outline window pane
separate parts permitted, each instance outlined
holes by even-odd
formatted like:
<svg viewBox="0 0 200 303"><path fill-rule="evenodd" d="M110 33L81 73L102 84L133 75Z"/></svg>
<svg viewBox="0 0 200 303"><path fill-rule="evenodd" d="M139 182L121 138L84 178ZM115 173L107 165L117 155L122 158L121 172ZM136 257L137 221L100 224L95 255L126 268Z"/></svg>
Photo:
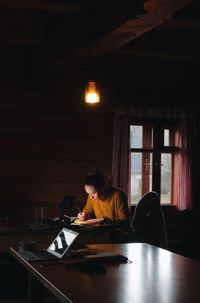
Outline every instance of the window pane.
<svg viewBox="0 0 200 303"><path fill-rule="evenodd" d="M171 161L172 159L171 154L161 154L161 203L167 204L171 203L171 184L172 180L171 175L172 177L171 166Z"/></svg>
<svg viewBox="0 0 200 303"><path fill-rule="evenodd" d="M169 142L170 142L169 140L170 136L169 138L170 134L170 133L169 129L164 129L164 146L169 146L170 145Z"/></svg>
<svg viewBox="0 0 200 303"><path fill-rule="evenodd" d="M137 204L143 194L151 190L152 188L152 153L146 153L148 152L142 153L133 153L135 152L131 153L131 204Z"/></svg>
<svg viewBox="0 0 200 303"><path fill-rule="evenodd" d="M130 142L131 148L142 148L143 134L143 126L135 125L131 125L130 128Z"/></svg>
<svg viewBox="0 0 200 303"><path fill-rule="evenodd" d="M136 204L138 204L137 203L141 197L141 191L142 165L142 154L140 153L131 153L131 203Z"/></svg>

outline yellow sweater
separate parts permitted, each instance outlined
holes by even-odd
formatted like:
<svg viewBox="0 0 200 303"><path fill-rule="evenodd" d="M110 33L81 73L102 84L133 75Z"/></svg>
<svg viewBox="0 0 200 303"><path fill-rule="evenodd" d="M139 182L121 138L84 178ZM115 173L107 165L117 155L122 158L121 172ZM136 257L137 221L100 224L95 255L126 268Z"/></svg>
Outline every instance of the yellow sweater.
<svg viewBox="0 0 200 303"><path fill-rule="evenodd" d="M86 204L83 210L83 212L87 213L89 219L90 218L104 218L105 222L120 223L129 223L129 212L128 207L127 198L124 192L119 189L113 188L109 188L109 192L105 198L106 199L98 200L94 200L89 197L89 194L88 196Z"/></svg>

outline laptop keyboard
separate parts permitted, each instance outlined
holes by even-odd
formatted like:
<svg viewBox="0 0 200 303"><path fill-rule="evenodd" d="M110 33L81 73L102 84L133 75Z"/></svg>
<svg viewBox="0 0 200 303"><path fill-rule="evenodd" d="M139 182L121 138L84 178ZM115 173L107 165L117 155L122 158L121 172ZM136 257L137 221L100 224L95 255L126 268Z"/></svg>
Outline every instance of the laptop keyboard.
<svg viewBox="0 0 200 303"><path fill-rule="evenodd" d="M47 259L54 259L55 257L50 254L46 251L33 251L35 252L29 251L22 251L24 252L20 252L20 255L24 257L24 258L33 259L33 260L36 259L41 259L39 258L44 259L42 258Z"/></svg>

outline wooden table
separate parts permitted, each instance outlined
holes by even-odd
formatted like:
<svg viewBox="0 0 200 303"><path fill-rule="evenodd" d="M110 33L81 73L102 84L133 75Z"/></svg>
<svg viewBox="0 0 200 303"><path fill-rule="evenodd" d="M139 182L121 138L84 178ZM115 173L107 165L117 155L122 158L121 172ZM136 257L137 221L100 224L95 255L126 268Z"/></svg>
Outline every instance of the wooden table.
<svg viewBox="0 0 200 303"><path fill-rule="evenodd" d="M47 265L43 262L28 262L21 258L16 249L10 248L11 254L26 268L29 273L29 302L42 302L42 285L57 297L62 302L85 303L87 302L104 303L199 303L200 293L200 262L196 261L144 243L130 243L126 244L103 244L89 245L89 247L105 251L109 250L120 252L132 260L132 263L118 264L106 264L106 273L88 273L79 269L71 268L65 268L62 264L54 263Z"/></svg>
<svg viewBox="0 0 200 303"><path fill-rule="evenodd" d="M20 241L35 241L39 244L43 244L46 245L50 244L53 240L56 234L61 230L62 226L53 228L48 227L44 229L32 229L28 227L9 228L0 228L0 252L9 252L9 247L11 246L16 247L20 245ZM81 226L71 225L69 228L79 232L79 236L77 241L83 244L92 243L92 244L107 243L112 243L112 232L113 230L112 225L110 228L106 226L99 227L91 226Z"/></svg>

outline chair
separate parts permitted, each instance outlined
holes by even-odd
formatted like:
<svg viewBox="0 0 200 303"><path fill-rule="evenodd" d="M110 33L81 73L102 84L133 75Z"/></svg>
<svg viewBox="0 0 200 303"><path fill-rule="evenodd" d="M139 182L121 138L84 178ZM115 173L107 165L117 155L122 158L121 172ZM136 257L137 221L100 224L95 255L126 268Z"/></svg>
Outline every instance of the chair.
<svg viewBox="0 0 200 303"><path fill-rule="evenodd" d="M140 200L137 205L133 216L131 224L132 224L133 231L136 231L137 237L137 242L145 242L166 249L168 246L167 239L166 224L163 212L160 203L160 199L158 193L153 191L146 193Z"/></svg>

